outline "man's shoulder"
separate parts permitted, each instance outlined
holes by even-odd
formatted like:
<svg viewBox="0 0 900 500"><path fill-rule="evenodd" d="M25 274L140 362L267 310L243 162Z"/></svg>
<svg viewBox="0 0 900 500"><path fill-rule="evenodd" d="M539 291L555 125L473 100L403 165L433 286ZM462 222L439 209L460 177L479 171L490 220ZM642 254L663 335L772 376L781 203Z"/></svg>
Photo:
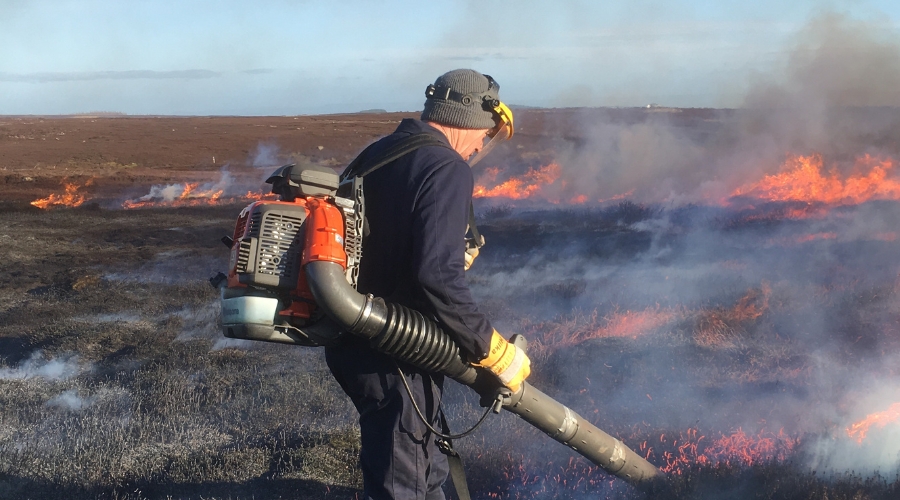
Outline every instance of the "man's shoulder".
<svg viewBox="0 0 900 500"><path fill-rule="evenodd" d="M393 133L383 137L375 142L372 153L378 154L392 150L400 149L405 141L418 142L414 151L424 150L430 154L451 158L459 156L452 148L443 133L420 120L412 119L404 119Z"/></svg>
<svg viewBox="0 0 900 500"><path fill-rule="evenodd" d="M440 171L442 175L461 176L471 175L470 169L468 165L456 151L445 147L433 145L429 145L421 148L409 155L408 160L411 164L414 170L420 171L426 177L430 177L436 172Z"/></svg>
<svg viewBox="0 0 900 500"><path fill-rule="evenodd" d="M460 155L452 148L442 132L432 127L423 121L414 119L404 119L394 133L384 138L385 142L384 146L387 148L413 136L426 135L435 140L426 143L407 155L405 160L418 169L433 170L449 165L454 165L459 168L467 165Z"/></svg>

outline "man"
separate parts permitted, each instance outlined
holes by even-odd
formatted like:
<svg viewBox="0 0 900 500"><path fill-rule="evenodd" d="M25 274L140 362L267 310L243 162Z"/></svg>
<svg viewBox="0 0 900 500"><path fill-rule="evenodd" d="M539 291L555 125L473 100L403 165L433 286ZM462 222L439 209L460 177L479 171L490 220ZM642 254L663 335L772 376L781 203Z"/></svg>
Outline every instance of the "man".
<svg viewBox="0 0 900 500"><path fill-rule="evenodd" d="M498 334L478 309L464 279L467 255L465 239L474 181L467 159L493 145L495 140L512 136L512 113L499 100L499 87L493 79L471 69L453 70L439 77L426 91L426 101L420 120L404 119L394 133L378 141L370 151L373 158L410 135L426 133L439 140L441 145L428 145L415 150L365 176L364 189L368 234L364 242L358 290L417 310L435 319L459 346L464 357L496 374L503 384L516 390L530 371L530 362L524 353ZM443 377L394 360L374 350L358 337L348 336L338 345L325 349L328 366L359 412L362 446L360 459L366 499L443 500L442 486L448 474L447 458L439 452L434 436L417 415L398 373L398 363L410 386L417 405L432 425L437 427Z"/></svg>

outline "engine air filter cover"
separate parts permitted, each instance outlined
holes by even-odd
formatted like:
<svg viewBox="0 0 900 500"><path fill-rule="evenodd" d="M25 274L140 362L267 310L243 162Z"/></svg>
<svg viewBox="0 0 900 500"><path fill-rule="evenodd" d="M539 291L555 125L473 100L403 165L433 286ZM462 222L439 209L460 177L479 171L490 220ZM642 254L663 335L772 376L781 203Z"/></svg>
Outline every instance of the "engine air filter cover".
<svg viewBox="0 0 900 500"><path fill-rule="evenodd" d="M301 264L298 256L302 253L304 242L303 224L308 213L305 203L292 203L275 202L255 205L250 215L245 235L240 241L235 264L235 271L241 284L291 289L296 286Z"/></svg>

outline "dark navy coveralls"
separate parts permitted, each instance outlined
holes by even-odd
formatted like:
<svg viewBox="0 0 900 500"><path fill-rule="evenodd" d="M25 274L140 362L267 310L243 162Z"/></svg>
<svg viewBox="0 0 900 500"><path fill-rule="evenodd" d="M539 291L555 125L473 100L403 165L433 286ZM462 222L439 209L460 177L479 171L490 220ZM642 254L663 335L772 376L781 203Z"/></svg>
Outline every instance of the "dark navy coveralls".
<svg viewBox="0 0 900 500"><path fill-rule="evenodd" d="M484 315L479 312L465 281L464 270L465 234L474 182L471 169L458 153L448 147L424 146L364 177L365 208L370 232L364 241L358 290L413 308L436 319L462 349L480 359L487 354L493 329ZM392 359L371 349L365 341L346 334L340 344L326 349L326 359L330 369L359 412L362 446L360 461L363 474L366 499L437 500L444 498L441 487L448 474L447 460L434 443L435 438L418 418L401 383ZM401 363L418 405L434 427L438 428L438 411L444 378ZM377 142L386 148L400 138L425 131L448 143L442 133L419 120L405 119L393 133Z"/></svg>

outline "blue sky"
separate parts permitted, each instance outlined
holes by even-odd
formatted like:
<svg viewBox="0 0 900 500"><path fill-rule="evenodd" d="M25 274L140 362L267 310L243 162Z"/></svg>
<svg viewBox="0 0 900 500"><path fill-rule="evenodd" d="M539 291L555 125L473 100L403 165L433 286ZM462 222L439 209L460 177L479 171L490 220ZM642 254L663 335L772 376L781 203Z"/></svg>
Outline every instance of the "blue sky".
<svg viewBox="0 0 900 500"><path fill-rule="evenodd" d="M212 115L216 114L275 115L351 112L374 108L407 111L421 109L424 87L439 74L458 67L471 67L492 75L500 82L502 99L512 104L538 106L640 106L651 102L682 107L739 107L751 80L777 72L809 20L830 10L867 23L890 38L900 34L900 2L884 0L809 1L644 1L462 1L424 2L381 0L357 1L34 0L0 0L0 114L61 114L104 111L144 114Z"/></svg>

